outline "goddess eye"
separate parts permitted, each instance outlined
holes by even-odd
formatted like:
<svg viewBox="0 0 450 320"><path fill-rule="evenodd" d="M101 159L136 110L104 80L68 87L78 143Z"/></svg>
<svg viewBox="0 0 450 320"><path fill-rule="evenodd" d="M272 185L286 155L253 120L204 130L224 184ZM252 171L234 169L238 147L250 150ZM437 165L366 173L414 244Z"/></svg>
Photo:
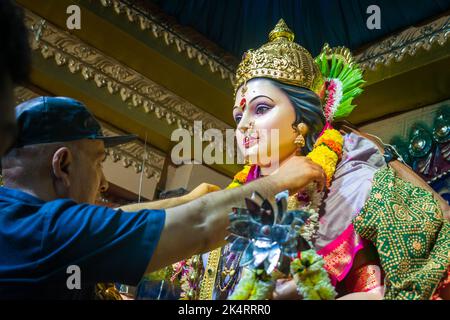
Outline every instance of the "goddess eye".
<svg viewBox="0 0 450 320"><path fill-rule="evenodd" d="M238 124L242 118L242 114L236 114L234 118L236 123Z"/></svg>
<svg viewBox="0 0 450 320"><path fill-rule="evenodd" d="M271 108L270 106L263 104L259 104L256 108L256 109L255 113L260 115L264 114L270 110Z"/></svg>

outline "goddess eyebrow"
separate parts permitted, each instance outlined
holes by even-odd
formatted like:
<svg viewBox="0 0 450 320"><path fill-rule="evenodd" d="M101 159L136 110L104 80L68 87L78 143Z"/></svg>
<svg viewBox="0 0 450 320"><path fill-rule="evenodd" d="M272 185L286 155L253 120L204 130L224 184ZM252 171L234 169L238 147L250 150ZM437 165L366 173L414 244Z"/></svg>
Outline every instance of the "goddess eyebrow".
<svg viewBox="0 0 450 320"><path fill-rule="evenodd" d="M266 98L272 101L273 102L275 101L271 98L267 96L263 95L258 95L260 96L257 96L253 98L252 99L249 103L253 102L254 100L262 97ZM240 106L235 106L234 105L233 110L239 107Z"/></svg>
<svg viewBox="0 0 450 320"><path fill-rule="evenodd" d="M273 99L272 99L269 97L264 95L261 95L257 96L253 98L252 99L249 103L253 102L255 99L263 97L268 99L272 101L273 102L274 102Z"/></svg>

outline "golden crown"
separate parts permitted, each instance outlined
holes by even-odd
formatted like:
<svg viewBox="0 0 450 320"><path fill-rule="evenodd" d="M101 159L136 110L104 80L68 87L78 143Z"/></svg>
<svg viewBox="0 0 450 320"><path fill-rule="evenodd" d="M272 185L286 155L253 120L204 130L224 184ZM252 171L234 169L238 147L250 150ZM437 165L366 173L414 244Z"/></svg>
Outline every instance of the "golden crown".
<svg viewBox="0 0 450 320"><path fill-rule="evenodd" d="M293 85L306 88L320 95L324 83L324 79L318 67L310 53L306 49L294 42L295 35L288 27L282 18L269 34L269 42L254 50L250 50L245 53L242 60L237 69L234 88L236 93L239 87L248 81L254 78L270 78L286 84Z"/></svg>

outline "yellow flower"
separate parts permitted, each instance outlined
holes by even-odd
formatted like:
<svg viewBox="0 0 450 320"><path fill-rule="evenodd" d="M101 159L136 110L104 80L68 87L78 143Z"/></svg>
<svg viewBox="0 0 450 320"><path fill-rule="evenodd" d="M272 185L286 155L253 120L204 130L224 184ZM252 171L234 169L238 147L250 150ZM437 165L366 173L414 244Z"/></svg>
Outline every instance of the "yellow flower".
<svg viewBox="0 0 450 320"><path fill-rule="evenodd" d="M338 160L338 157L335 152L334 152L324 145L319 145L314 148L307 156L313 161L321 166L325 172L327 179L327 185L329 185L331 181L333 175L335 171Z"/></svg>
<svg viewBox="0 0 450 320"><path fill-rule="evenodd" d="M229 189L241 186L242 185L246 182L247 177L251 168L251 165L245 165L243 169L240 171L234 176L233 180L227 188L228 189Z"/></svg>
<svg viewBox="0 0 450 320"><path fill-rule="evenodd" d="M241 183L245 183L248 173L243 171L241 171L235 175L234 179L240 182Z"/></svg>
<svg viewBox="0 0 450 320"><path fill-rule="evenodd" d="M336 169L336 166L339 160L339 156L341 155L344 140L340 132L334 129L327 129L317 140L314 149L306 156L308 157L323 168L327 177L327 185L329 186L333 175Z"/></svg>
<svg viewBox="0 0 450 320"><path fill-rule="evenodd" d="M318 139L316 142L316 144L317 146L327 140L332 140L341 145L343 145L344 140L342 134L341 136L340 132L334 129L327 129Z"/></svg>
<svg viewBox="0 0 450 320"><path fill-rule="evenodd" d="M241 184L237 182L233 182L229 184L227 188L228 189L236 188L237 187L241 186Z"/></svg>

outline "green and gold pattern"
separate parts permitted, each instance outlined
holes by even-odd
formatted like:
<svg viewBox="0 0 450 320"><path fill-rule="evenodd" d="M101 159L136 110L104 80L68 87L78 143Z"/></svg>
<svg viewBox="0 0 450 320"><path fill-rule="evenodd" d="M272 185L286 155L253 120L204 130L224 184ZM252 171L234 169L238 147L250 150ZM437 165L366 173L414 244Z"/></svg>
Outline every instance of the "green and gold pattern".
<svg viewBox="0 0 450 320"><path fill-rule="evenodd" d="M378 171L374 177L374 181L370 196L360 213L353 221L355 229L360 236L373 242L377 248L380 258L382 267L386 273L385 286L385 299L430 299L437 286L444 275L449 262L450 242L450 224L444 219L440 208L431 193L399 178L391 168L387 167Z"/></svg>

